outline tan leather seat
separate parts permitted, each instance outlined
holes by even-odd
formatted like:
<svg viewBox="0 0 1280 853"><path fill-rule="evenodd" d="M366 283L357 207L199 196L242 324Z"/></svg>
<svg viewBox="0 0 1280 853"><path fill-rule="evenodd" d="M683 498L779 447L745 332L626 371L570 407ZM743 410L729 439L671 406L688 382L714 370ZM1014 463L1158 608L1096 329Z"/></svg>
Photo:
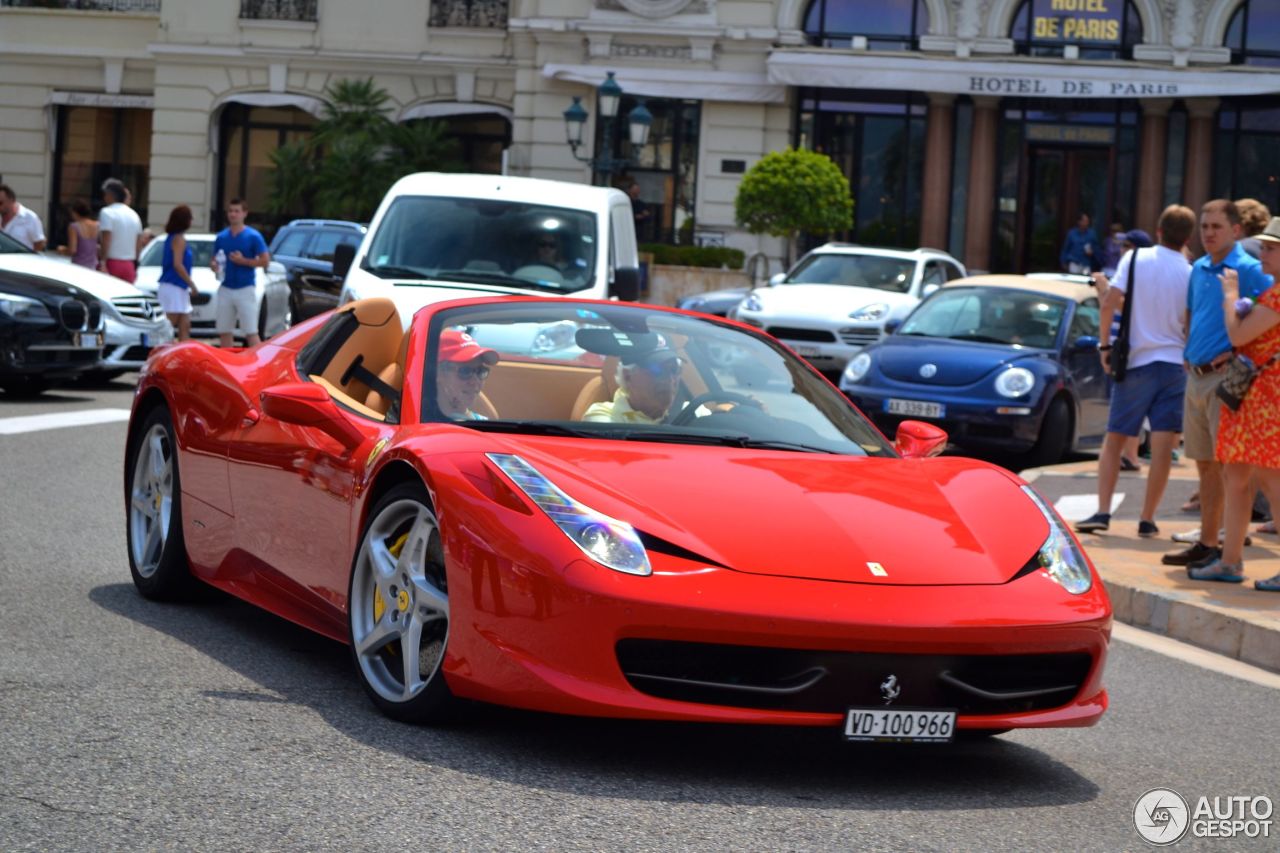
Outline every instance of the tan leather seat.
<svg viewBox="0 0 1280 853"><path fill-rule="evenodd" d="M606 358L600 370L600 374L590 379L583 387L573 405L571 416L571 420L582 420L587 409L592 405L598 402L608 402L612 401L618 389L617 376L619 359L614 355Z"/></svg>
<svg viewBox="0 0 1280 853"><path fill-rule="evenodd" d="M369 405L370 387L352 371L357 365L377 376L396 364L397 355L406 337L394 303L387 298L371 298L353 302L336 310L336 314L351 313L358 324L320 373L311 375L312 379L323 385L336 400L345 404L356 403L355 409L363 414L373 411L379 416L385 413L386 409L381 400L377 400L381 409Z"/></svg>
<svg viewBox="0 0 1280 853"><path fill-rule="evenodd" d="M377 374L379 379L398 392L402 391L404 378L404 366L406 362L409 339L409 334L404 334L402 338L395 361L385 367ZM385 415L394 400L386 396L374 387L369 392L365 400L365 405L381 414Z"/></svg>

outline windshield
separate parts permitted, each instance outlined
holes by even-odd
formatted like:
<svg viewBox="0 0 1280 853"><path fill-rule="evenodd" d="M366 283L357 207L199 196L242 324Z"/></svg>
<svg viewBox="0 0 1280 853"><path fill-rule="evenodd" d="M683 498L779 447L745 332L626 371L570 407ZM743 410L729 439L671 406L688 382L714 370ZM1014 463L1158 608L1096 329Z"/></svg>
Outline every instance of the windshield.
<svg viewBox="0 0 1280 853"><path fill-rule="evenodd" d="M800 262L783 283L788 284L832 284L872 288L892 292L905 293L909 291L913 281L916 264L914 260L870 255L844 254L812 254Z"/></svg>
<svg viewBox="0 0 1280 853"><path fill-rule="evenodd" d="M922 303L900 327L898 334L1048 348L1054 347L1066 306L1065 300L1044 294L1000 288L967 287L963 288L943 288Z"/></svg>
<svg viewBox="0 0 1280 853"><path fill-rule="evenodd" d="M192 268L198 268L209 267L212 258L214 242L212 238L201 239L187 236L187 245L192 249L193 255ZM140 267L152 266L161 267L165 239L161 238L152 242L144 251L138 263Z"/></svg>
<svg viewBox="0 0 1280 853"><path fill-rule="evenodd" d="M568 293L590 288L593 280L597 247L596 218L591 212L535 204L465 198L405 196L394 201L379 225L361 267L374 274L411 283L416 279L460 281L524 288L541 292Z"/></svg>
<svg viewBox="0 0 1280 853"><path fill-rule="evenodd" d="M633 306L588 304L550 300L546 302L456 308L442 313L432 323L423 378L423 420L452 420L480 430L607 439L702 444L855 455L893 455L885 441L841 394L773 341L706 317L697 318Z"/></svg>
<svg viewBox="0 0 1280 853"><path fill-rule="evenodd" d="M29 254L34 251L7 234L0 232L0 254L21 253L25 253Z"/></svg>

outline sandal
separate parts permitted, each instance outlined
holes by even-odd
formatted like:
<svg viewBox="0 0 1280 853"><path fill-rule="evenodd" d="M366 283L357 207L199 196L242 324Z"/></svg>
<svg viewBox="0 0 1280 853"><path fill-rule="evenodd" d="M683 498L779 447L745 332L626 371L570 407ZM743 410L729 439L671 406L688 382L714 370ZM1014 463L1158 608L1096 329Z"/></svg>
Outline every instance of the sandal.
<svg viewBox="0 0 1280 853"><path fill-rule="evenodd" d="M1137 463L1127 457L1122 456L1120 460L1120 471L1135 472L1141 470L1141 466Z"/></svg>
<svg viewBox="0 0 1280 853"><path fill-rule="evenodd" d="M1272 520L1264 523L1258 526L1255 531L1260 534L1271 534L1273 535L1277 533L1276 521Z"/></svg>
<svg viewBox="0 0 1280 853"><path fill-rule="evenodd" d="M1280 573L1270 578L1263 580L1258 580L1254 582L1255 589L1263 591L1280 592Z"/></svg>

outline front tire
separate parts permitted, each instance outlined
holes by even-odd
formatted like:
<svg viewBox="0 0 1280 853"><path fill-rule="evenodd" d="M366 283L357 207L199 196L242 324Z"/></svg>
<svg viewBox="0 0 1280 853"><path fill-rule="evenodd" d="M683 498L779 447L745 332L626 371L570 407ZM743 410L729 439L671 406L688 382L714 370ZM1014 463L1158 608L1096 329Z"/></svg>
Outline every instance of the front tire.
<svg viewBox="0 0 1280 853"><path fill-rule="evenodd" d="M349 642L358 677L374 704L386 715L406 723L427 724L447 721L458 704L441 673L450 626L447 576L441 535L425 489L418 483L397 485L371 511L353 565L348 601Z"/></svg>
<svg viewBox="0 0 1280 853"><path fill-rule="evenodd" d="M183 537L177 447L171 418L166 407L157 407L144 418L128 448L126 460L127 531L128 553L131 573L135 586L144 597L155 600L174 600L188 597L196 585L190 571Z"/></svg>
<svg viewBox="0 0 1280 853"><path fill-rule="evenodd" d="M1063 458L1071 444L1072 415L1068 399L1060 396L1052 401L1042 422L1039 436L1035 445L1027 454L1026 467L1040 467L1057 463Z"/></svg>

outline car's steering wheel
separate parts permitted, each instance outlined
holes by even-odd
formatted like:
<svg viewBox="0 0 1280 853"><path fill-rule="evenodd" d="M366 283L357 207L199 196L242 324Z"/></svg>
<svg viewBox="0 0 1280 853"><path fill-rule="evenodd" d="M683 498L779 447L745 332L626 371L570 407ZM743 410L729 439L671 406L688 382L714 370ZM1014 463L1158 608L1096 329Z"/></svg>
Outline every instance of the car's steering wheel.
<svg viewBox="0 0 1280 853"><path fill-rule="evenodd" d="M758 400L744 394L723 390L704 393L695 397L677 414L669 422L674 426L683 426L689 424L698 417L696 412L699 407L707 404L716 402L729 403L739 406L749 406L763 413L763 404Z"/></svg>

